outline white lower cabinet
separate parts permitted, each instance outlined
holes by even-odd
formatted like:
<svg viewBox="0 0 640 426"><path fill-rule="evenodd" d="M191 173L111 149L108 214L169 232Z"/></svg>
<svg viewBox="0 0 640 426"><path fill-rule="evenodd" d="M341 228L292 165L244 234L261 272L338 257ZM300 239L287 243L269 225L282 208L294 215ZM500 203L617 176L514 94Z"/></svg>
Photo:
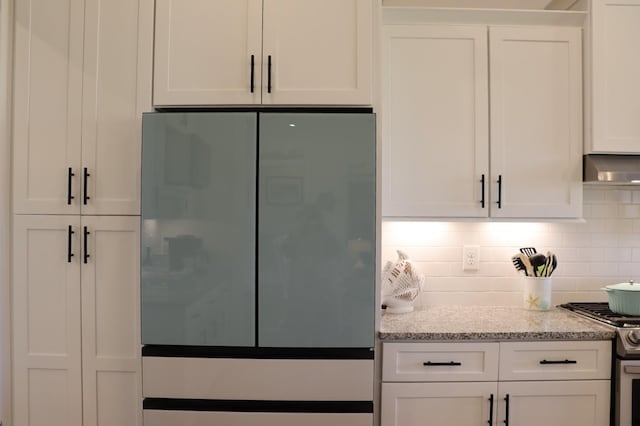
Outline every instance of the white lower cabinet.
<svg viewBox="0 0 640 426"><path fill-rule="evenodd" d="M446 343L392 343L383 345L383 370L381 398L381 426L465 426L498 425L527 426L539 425L552 426L604 426L609 424L611 346L610 342L562 342ZM470 367L475 359L483 362ZM468 372L473 370L477 375L475 379ZM527 377L528 380L513 380L518 377Z"/></svg>
<svg viewBox="0 0 640 426"><path fill-rule="evenodd" d="M495 413L491 401L491 397L497 395L497 382L470 382L456 383L438 382L434 383L382 383L381 426L443 426L447 425L456 426L486 425Z"/></svg>
<svg viewBox="0 0 640 426"><path fill-rule="evenodd" d="M507 424L521 426L603 426L609 423L609 382L602 380L586 381L499 382L382 383L382 426L447 426L498 425Z"/></svg>
<svg viewBox="0 0 640 426"><path fill-rule="evenodd" d="M118 217L35 215L14 216L12 304L13 308L13 426L122 426L138 426L142 425L139 313L139 217Z"/></svg>
<svg viewBox="0 0 640 426"><path fill-rule="evenodd" d="M609 380L593 380L589 381L552 381L530 382L499 382L497 421L496 425L507 424L515 426L605 426L609 424L610 384Z"/></svg>

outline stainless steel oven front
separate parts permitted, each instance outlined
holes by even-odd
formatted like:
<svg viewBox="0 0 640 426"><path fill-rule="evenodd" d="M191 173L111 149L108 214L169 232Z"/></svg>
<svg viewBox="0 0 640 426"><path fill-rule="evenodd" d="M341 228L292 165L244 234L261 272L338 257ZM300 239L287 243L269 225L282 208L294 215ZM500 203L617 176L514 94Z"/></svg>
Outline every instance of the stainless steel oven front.
<svg viewBox="0 0 640 426"><path fill-rule="evenodd" d="M617 360L616 363L616 426L640 426L640 360Z"/></svg>

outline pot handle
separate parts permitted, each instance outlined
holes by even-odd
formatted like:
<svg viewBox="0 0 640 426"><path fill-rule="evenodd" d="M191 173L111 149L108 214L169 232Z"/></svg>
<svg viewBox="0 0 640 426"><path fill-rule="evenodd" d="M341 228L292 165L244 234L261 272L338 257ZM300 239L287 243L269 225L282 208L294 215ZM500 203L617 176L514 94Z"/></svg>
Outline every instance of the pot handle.
<svg viewBox="0 0 640 426"><path fill-rule="evenodd" d="M615 290L608 288L607 288L602 288L600 289L607 292L611 292Z"/></svg>

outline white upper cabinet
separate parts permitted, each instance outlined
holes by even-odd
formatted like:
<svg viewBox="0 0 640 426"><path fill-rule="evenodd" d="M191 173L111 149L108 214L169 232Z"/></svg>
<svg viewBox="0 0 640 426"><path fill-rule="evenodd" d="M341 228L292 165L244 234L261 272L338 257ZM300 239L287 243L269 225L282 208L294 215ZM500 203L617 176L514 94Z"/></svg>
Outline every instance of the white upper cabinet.
<svg viewBox="0 0 640 426"><path fill-rule="evenodd" d="M83 214L140 214L141 161L142 113L151 109L151 95L153 28L153 0L85 0L85 22L82 127L82 167L77 174L81 180L77 181L82 192L78 200ZM89 176L85 177L85 169Z"/></svg>
<svg viewBox="0 0 640 426"><path fill-rule="evenodd" d="M262 4L262 0L157 0L156 5L156 20L154 68L154 105L255 104L260 104L261 98Z"/></svg>
<svg viewBox="0 0 640 426"><path fill-rule="evenodd" d="M373 21L371 0L264 0L262 103L268 104L370 104L372 80L371 64L372 58L372 25ZM271 69L268 65L271 57Z"/></svg>
<svg viewBox="0 0 640 426"><path fill-rule="evenodd" d="M573 218L582 216L581 158L582 152L581 29L576 27L421 25L386 25L383 37L383 124L382 215L388 217L448 217Z"/></svg>
<svg viewBox="0 0 640 426"><path fill-rule="evenodd" d="M151 104L153 0L132 1L68 0L54 3L36 0L17 0L14 5L16 20L14 86L13 200L14 212L20 214L140 214L140 179L141 115Z"/></svg>
<svg viewBox="0 0 640 426"><path fill-rule="evenodd" d="M582 79L581 30L577 28L529 27L490 27L491 149L492 201L490 213L494 217L581 217L582 199Z"/></svg>
<svg viewBox="0 0 640 426"><path fill-rule="evenodd" d="M81 144L83 33L84 2L80 0L63 0L54 3L46 0L20 0L15 2L14 116L13 169L13 208L16 213L68 213L79 211L79 186Z"/></svg>
<svg viewBox="0 0 640 426"><path fill-rule="evenodd" d="M480 217L488 215L488 199L482 204L482 175L487 186L489 177L487 30L485 26L392 25L384 28L383 91L383 148L382 159L383 191L382 216L436 216L449 217L466 216Z"/></svg>
<svg viewBox="0 0 640 426"><path fill-rule="evenodd" d="M640 38L640 0L591 0L591 87L592 114L591 143L587 143L586 151L593 153L640 153L640 79L640 50L637 43Z"/></svg>
<svg viewBox="0 0 640 426"><path fill-rule="evenodd" d="M371 105L373 2L368 0L157 0L156 5L156 27L154 79L154 106L189 106L255 104L303 105Z"/></svg>

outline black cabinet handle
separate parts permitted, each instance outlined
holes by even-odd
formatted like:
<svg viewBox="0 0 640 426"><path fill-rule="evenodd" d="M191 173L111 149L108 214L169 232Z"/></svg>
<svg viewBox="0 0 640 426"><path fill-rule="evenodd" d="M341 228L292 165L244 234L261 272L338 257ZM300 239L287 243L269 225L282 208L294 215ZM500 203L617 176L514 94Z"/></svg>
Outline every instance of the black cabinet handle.
<svg viewBox="0 0 640 426"><path fill-rule="evenodd" d="M499 174L497 182L498 184L498 198L497 202L498 208L501 208L502 202L501 198L502 192L502 176L500 175Z"/></svg>
<svg viewBox="0 0 640 426"><path fill-rule="evenodd" d="M75 197L72 194L72 179L75 175L73 172L71 167L69 167L68 170L68 185L67 204L71 206L72 201Z"/></svg>
<svg viewBox="0 0 640 426"><path fill-rule="evenodd" d="M255 59L255 55L251 55L251 59L250 57L251 62L250 67L251 65L250 74L250 92L253 93L254 93L254 73Z"/></svg>
<svg viewBox="0 0 640 426"><path fill-rule="evenodd" d="M504 397L505 405L505 418L504 422L505 426L509 426L509 394L506 394L505 399Z"/></svg>
<svg viewBox="0 0 640 426"><path fill-rule="evenodd" d="M493 425L494 407L494 394L491 394L489 400L490 403L489 418L488 422L489 426L491 426Z"/></svg>
<svg viewBox="0 0 640 426"><path fill-rule="evenodd" d="M481 201L481 207L484 208L485 208L485 174L482 174L481 179L481 194L482 192Z"/></svg>
<svg viewBox="0 0 640 426"><path fill-rule="evenodd" d="M73 230L71 225L69 225L68 228L68 245L67 258L67 262L70 263L72 262L72 258L74 255L72 251L72 237L75 232Z"/></svg>
<svg viewBox="0 0 640 426"><path fill-rule="evenodd" d="M544 359L539 362L539 364L543 365L562 364L577 364L577 360L571 360L567 359L563 360L548 360Z"/></svg>
<svg viewBox="0 0 640 426"><path fill-rule="evenodd" d="M83 237L84 243L83 241L84 247L83 261L86 265L88 262L88 258L92 256L88 253L88 235L90 235L90 233L88 230L87 226L84 226L83 231Z"/></svg>
<svg viewBox="0 0 640 426"><path fill-rule="evenodd" d="M268 66L267 64L268 70L268 77L267 92L270 93L271 93L271 82L272 68L272 64L271 55L268 55Z"/></svg>
<svg viewBox="0 0 640 426"><path fill-rule="evenodd" d="M84 188L83 197L83 204L87 206L87 202L90 198L88 195L88 177L91 176L88 172L88 170L85 166L83 173L83 184Z"/></svg>
<svg viewBox="0 0 640 426"><path fill-rule="evenodd" d="M449 362L434 362L428 361L423 363L424 366L460 366L463 364L460 362L451 361Z"/></svg>

